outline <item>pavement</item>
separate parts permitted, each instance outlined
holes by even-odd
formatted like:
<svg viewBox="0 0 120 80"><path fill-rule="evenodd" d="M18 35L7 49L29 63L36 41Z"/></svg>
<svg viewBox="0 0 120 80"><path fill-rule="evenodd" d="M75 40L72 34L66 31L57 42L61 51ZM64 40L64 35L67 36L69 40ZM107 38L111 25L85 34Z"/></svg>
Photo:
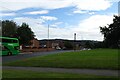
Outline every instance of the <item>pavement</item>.
<svg viewBox="0 0 120 80"><path fill-rule="evenodd" d="M118 73L120 70L105 70L101 69L103 70L99 69L101 70L97 69L73 69L59 68L52 68L38 67L19 67L7 66L3 66L2 69L10 69L14 70L12 69L17 70L26 70L40 72L54 72L65 73L69 73L82 74L88 74L92 75L105 76L111 76L118 77Z"/></svg>

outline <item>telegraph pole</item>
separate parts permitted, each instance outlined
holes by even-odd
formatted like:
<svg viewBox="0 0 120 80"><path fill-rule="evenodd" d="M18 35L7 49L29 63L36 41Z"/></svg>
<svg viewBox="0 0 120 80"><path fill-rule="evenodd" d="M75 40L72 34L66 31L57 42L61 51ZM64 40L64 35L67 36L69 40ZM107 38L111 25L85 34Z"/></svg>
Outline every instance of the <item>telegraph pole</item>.
<svg viewBox="0 0 120 80"><path fill-rule="evenodd" d="M120 16L120 0L118 3L118 16Z"/></svg>
<svg viewBox="0 0 120 80"><path fill-rule="evenodd" d="M76 49L76 33L74 33L74 52Z"/></svg>
<svg viewBox="0 0 120 80"><path fill-rule="evenodd" d="M49 51L49 23L48 25L48 35L47 46L47 51Z"/></svg>
<svg viewBox="0 0 120 80"><path fill-rule="evenodd" d="M48 41L49 39L49 23L48 25Z"/></svg>

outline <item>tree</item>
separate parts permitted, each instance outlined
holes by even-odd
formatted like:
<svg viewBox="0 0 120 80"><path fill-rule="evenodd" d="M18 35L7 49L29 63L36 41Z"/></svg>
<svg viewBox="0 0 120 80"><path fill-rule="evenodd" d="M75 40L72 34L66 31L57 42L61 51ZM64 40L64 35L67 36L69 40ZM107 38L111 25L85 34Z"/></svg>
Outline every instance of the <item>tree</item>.
<svg viewBox="0 0 120 80"><path fill-rule="evenodd" d="M2 31L2 36L7 37L11 37L18 38L20 40L20 44L25 44L25 45L29 44L30 40L34 38L34 34L32 30L31 29L30 27L29 29L29 25L25 23L21 23L23 24L20 26L19 26L13 21L6 20L4 21L0 21L2 24L2 29L1 28L0 26L0 30L3 30Z"/></svg>
<svg viewBox="0 0 120 80"><path fill-rule="evenodd" d="M120 35L120 16L114 16L113 23L112 22L109 26L108 24L108 27L104 26L105 27L100 27L100 31L104 36L104 42L106 46L107 47L116 48L120 47L118 46L119 44L120 38L119 33Z"/></svg>
<svg viewBox="0 0 120 80"><path fill-rule="evenodd" d="M72 43L68 42L70 41L65 41L64 45L66 49L73 49L73 47Z"/></svg>
<svg viewBox="0 0 120 80"><path fill-rule="evenodd" d="M94 44L92 42L88 41L85 43L85 48L92 48L90 49L94 48Z"/></svg>
<svg viewBox="0 0 120 80"><path fill-rule="evenodd" d="M17 35L20 35L18 37L20 41L20 44L29 45L30 43L30 39L31 41L34 37L34 34L32 30L31 29L30 27L29 29L29 25L25 23L22 23L21 28L20 26L17 30Z"/></svg>
<svg viewBox="0 0 120 80"><path fill-rule="evenodd" d="M16 34L17 28L18 27L16 23L14 21L4 20L6 21L2 21L2 36L9 37L14 37L14 34Z"/></svg>

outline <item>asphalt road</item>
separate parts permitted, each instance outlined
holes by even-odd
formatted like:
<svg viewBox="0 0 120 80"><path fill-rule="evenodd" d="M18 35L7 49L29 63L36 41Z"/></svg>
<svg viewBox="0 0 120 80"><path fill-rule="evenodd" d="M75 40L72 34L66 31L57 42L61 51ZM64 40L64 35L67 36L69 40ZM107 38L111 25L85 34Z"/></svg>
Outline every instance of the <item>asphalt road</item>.
<svg viewBox="0 0 120 80"><path fill-rule="evenodd" d="M23 59L32 57L41 56L47 55L50 54L58 54L64 52L69 52L74 50L54 50L56 51L43 52L31 52L25 53L21 53L17 55L7 56L2 56L2 63L14 61Z"/></svg>

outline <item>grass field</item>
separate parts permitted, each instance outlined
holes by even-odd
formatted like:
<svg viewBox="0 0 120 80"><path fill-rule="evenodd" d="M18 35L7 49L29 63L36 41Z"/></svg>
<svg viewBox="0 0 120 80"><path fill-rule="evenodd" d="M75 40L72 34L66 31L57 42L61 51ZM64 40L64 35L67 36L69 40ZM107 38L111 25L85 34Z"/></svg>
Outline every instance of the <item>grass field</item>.
<svg viewBox="0 0 120 80"><path fill-rule="evenodd" d="M21 60L13 62L3 64L3 65L10 66L27 66L42 67L54 67L69 68L87 68L102 69L120 69L120 67L118 67L118 50L116 49L96 49L94 50L83 51L77 52L70 52L55 54L44 56L37 57Z"/></svg>
<svg viewBox="0 0 120 80"><path fill-rule="evenodd" d="M113 78L117 79L117 77L103 76L90 75L82 74L77 74L63 73L57 73L47 72L49 73L45 72L39 72L29 71L25 70L27 71L19 70L14 70L6 69L8 70L3 70L3 76L1 77L6 78Z"/></svg>

